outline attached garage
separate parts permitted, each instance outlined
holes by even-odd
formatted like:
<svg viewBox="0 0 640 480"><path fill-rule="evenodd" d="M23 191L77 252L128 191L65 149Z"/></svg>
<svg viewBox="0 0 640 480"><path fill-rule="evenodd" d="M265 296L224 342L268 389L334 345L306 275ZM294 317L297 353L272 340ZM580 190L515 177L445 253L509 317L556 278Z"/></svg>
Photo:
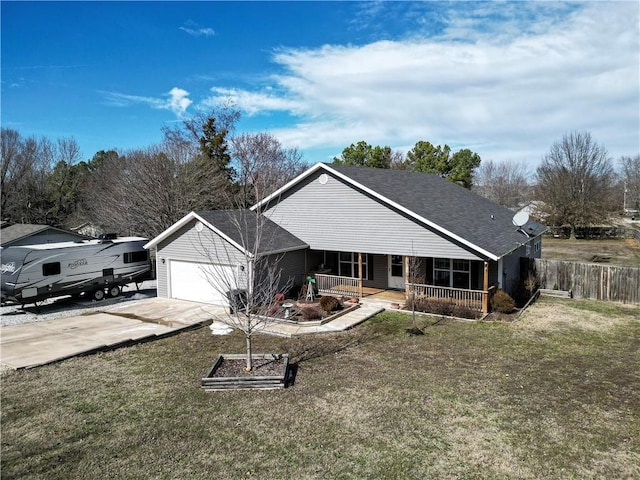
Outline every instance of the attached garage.
<svg viewBox="0 0 640 480"><path fill-rule="evenodd" d="M301 272L306 271L305 254L308 245L263 216L257 233L258 227L255 213L241 210L227 211L207 211L191 212L171 227L148 243L145 248L156 248L156 272L158 296L225 306L230 305L226 294L231 290L248 290L247 280L255 265L254 258L278 258L282 273L283 284L291 278L302 278ZM260 272L255 272L255 278L260 277ZM256 245L256 235L259 239Z"/></svg>
<svg viewBox="0 0 640 480"><path fill-rule="evenodd" d="M237 288L236 280L238 271L237 267L176 260L171 259L169 263L169 297L179 299L218 305L228 306L228 299L224 293L228 289L227 285Z"/></svg>

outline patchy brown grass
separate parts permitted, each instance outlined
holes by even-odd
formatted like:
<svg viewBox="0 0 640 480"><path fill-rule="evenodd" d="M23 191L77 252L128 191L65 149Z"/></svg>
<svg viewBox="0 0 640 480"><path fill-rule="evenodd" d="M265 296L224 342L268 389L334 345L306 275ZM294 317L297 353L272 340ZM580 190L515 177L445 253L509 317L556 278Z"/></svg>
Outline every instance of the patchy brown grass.
<svg viewBox="0 0 640 480"><path fill-rule="evenodd" d="M557 260L588 263L592 263L594 256L605 256L611 258L603 265L608 265L640 267L640 244L634 239L567 239L544 237L542 244L542 259Z"/></svg>
<svg viewBox="0 0 640 480"><path fill-rule="evenodd" d="M438 321L420 316L424 337L406 334L412 319L400 313L384 313L347 333L289 339L257 336L255 352L290 352L298 367L295 385L283 391L203 393L198 382L219 353L242 352L243 336L213 337L206 328L154 342L27 371L2 375L2 478L229 478L338 478L640 478L640 394L640 330L639 309L598 302L542 299L516 323Z"/></svg>
<svg viewBox="0 0 640 480"><path fill-rule="evenodd" d="M551 297L544 297L536 303L535 309L528 311L522 316L520 326L523 330L531 333L545 331L561 332L571 329L578 329L588 331L605 333L625 324L631 319L640 319L640 305L603 302L586 299L575 299L568 301L564 299Z"/></svg>

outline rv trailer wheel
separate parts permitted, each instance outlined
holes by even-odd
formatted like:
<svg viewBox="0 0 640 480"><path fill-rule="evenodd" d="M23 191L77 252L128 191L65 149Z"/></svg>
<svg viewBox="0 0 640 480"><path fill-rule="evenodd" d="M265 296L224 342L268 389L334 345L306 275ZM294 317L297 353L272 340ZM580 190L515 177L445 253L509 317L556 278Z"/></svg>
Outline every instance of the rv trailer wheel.
<svg viewBox="0 0 640 480"><path fill-rule="evenodd" d="M108 296L114 298L120 295L121 291L119 286L111 286L108 290Z"/></svg>
<svg viewBox="0 0 640 480"><path fill-rule="evenodd" d="M105 296L105 294L104 290L100 289L93 291L93 298L98 301L103 300Z"/></svg>

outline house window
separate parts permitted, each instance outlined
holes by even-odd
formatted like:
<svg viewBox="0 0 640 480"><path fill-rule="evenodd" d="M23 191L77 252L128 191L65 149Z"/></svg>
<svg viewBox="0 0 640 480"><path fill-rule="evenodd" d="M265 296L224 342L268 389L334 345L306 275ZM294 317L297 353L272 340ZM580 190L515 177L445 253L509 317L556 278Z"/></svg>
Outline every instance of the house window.
<svg viewBox="0 0 640 480"><path fill-rule="evenodd" d="M539 252L540 250L540 246L541 242L540 241L536 241L534 244L534 250L535 252Z"/></svg>
<svg viewBox="0 0 640 480"><path fill-rule="evenodd" d="M339 275L342 276L356 278L358 277L358 253L352 252L339 252ZM362 261L363 279L368 279L368 254L362 254Z"/></svg>
<svg viewBox="0 0 640 480"><path fill-rule="evenodd" d="M434 284L438 286L443 286L450 287L451 282L450 259L438 258L434 258Z"/></svg>
<svg viewBox="0 0 640 480"><path fill-rule="evenodd" d="M403 277L403 256L399 255L391 255L391 275L395 277Z"/></svg>
<svg viewBox="0 0 640 480"><path fill-rule="evenodd" d="M148 260L148 253L147 249L142 251L128 252L124 253L124 263L126 264L131 263L144 262Z"/></svg>
<svg viewBox="0 0 640 480"><path fill-rule="evenodd" d="M47 263L42 265L43 275L44 276L59 275L61 272L61 266L60 262L55 262L53 263Z"/></svg>
<svg viewBox="0 0 640 480"><path fill-rule="evenodd" d="M470 289L470 285L471 265L469 260L438 258L434 258L434 285L441 286L465 289Z"/></svg>

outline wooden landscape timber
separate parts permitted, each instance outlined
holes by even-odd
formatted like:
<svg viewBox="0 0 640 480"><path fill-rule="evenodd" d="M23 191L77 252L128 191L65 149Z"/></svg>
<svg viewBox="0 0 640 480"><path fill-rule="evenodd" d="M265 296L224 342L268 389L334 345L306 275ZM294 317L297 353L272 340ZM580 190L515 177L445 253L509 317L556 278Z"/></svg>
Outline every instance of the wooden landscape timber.
<svg viewBox="0 0 640 480"><path fill-rule="evenodd" d="M239 361L244 362L246 354L221 354L216 361L211 369L206 376L201 379L201 387L206 391L238 390L249 389L255 389L268 390L285 388L289 366L289 354L283 354L276 355L270 354L253 354L252 357L255 362L263 362L280 364L279 370L279 374L254 375L248 374L225 377L215 375L217 371L225 360L230 361Z"/></svg>

